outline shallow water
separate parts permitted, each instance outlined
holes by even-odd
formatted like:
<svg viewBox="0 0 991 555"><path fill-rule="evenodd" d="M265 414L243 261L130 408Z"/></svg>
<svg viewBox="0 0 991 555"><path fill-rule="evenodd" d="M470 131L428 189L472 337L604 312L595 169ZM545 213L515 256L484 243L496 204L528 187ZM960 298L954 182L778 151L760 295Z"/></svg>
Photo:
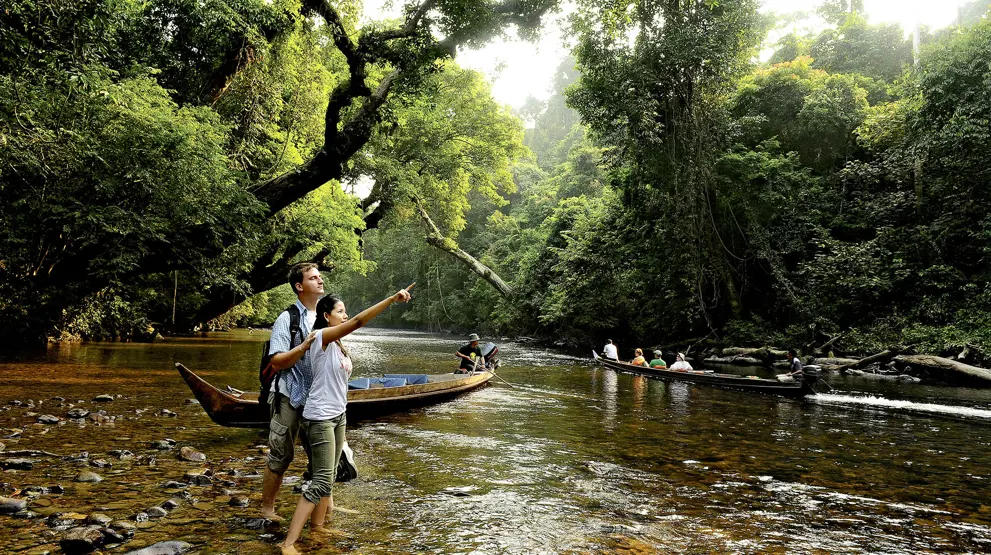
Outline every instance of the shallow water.
<svg viewBox="0 0 991 555"><path fill-rule="evenodd" d="M359 479L335 487L334 527L343 533L318 542L304 533L303 552L425 553L991 553L991 505L988 500L991 446L991 391L828 377L834 391L813 399L795 400L648 379L603 370L586 361L524 345L500 344L501 376L516 386L494 384L445 403L350 426L347 435L358 461ZM39 449L32 470L5 470L1 495L31 499L30 510L43 516L60 511L62 524L97 512L122 521L173 498L180 504L166 516L139 523L132 541L104 552L121 553L163 540L185 540L202 553L272 553L285 528L250 529L249 519L257 516L264 437L259 431L221 428L207 418L171 365L180 361L215 384L255 390L260 344L267 334L240 331L155 344L56 345L47 353L0 362L5 384L0 395L0 439L7 451ZM433 373L452 370L459 338L367 328L348 341L358 375L375 375L384 371ZM7 539L2 552L54 552L64 532L45 519L0 516L0 531ZM215 473L210 485L165 490L162 484L207 467ZM77 407L107 412L103 422L67 420L66 411ZM288 518L298 497L287 483L280 494L279 512ZM206 464L178 460L181 445L206 453ZM72 482L83 468L106 478L96 485ZM24 487L62 485L65 493L25 494ZM176 450L152 449L151 441L175 439ZM302 450L287 476L297 481L304 461ZM63 420L58 424L39 424L36 418L49 413ZM100 393L121 396L104 405L91 400ZM249 507L230 507L230 498L248 497ZM109 452L122 449L134 454L122 459ZM97 459L113 466L93 467Z"/></svg>

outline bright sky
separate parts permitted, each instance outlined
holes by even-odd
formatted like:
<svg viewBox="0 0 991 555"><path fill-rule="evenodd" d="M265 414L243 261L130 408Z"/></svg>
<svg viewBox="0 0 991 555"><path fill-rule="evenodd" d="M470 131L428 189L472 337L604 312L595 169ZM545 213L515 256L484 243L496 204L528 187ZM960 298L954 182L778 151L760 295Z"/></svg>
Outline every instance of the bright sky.
<svg viewBox="0 0 991 555"><path fill-rule="evenodd" d="M549 95L553 71L567 52L565 48L561 22L565 17L559 14L551 17L539 42L535 44L522 41L497 41L480 50L458 52L458 64L480 71L488 77L493 85L493 95L499 101L514 107L520 107L529 95L545 100ZM934 29L952 24L956 16L958 5L966 0L864 0L867 19L872 23L891 22L900 24L907 34L911 32L916 22ZM762 0L762 10L785 13L803 10L814 11L822 0ZM366 0L365 18L376 19L390 13L395 17L397 12L383 8L389 0Z"/></svg>

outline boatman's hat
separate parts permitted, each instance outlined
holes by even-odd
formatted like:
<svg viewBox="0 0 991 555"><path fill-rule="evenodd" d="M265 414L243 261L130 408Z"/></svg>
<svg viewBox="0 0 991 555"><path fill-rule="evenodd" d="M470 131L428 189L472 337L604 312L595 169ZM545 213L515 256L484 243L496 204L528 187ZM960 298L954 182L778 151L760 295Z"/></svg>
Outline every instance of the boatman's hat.
<svg viewBox="0 0 991 555"><path fill-rule="evenodd" d="M471 342L476 341L480 341L478 334L473 333L469 335L469 341Z"/></svg>

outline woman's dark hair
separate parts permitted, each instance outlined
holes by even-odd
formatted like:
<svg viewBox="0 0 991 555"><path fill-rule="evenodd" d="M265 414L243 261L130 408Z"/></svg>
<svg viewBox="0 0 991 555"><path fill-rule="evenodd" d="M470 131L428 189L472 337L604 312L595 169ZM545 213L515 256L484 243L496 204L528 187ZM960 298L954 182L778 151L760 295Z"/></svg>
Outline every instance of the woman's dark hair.
<svg viewBox="0 0 991 555"><path fill-rule="evenodd" d="M332 295L326 295L319 300L315 309L317 316L313 328L315 330L324 328L328 326L328 322L324 315L327 313L332 312L334 307L338 302L342 302L340 299Z"/></svg>
<svg viewBox="0 0 991 555"><path fill-rule="evenodd" d="M337 303L343 302L342 300L332 295L326 295L319 300L315 310L317 314L313 329L314 331L328 327L328 322L324 315L327 313L332 312ZM345 357L349 356L348 350L343 345L341 340L335 341Z"/></svg>

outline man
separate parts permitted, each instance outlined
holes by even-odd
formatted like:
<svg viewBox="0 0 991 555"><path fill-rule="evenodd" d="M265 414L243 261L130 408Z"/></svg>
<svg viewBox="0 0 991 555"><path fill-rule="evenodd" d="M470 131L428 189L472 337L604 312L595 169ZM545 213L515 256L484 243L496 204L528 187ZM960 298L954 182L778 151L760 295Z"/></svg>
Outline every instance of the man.
<svg viewBox="0 0 991 555"><path fill-rule="evenodd" d="M473 333L469 337L469 344L463 346L456 352L456 356L460 359L460 368L455 372L463 374L471 372L475 367L475 359L471 356L482 357L481 349L479 347L479 342L480 338L477 334ZM480 364L484 364L482 361Z"/></svg>
<svg viewBox="0 0 991 555"><path fill-rule="evenodd" d="M790 383L803 380L804 376L803 366L801 360L798 358L795 350L791 349L787 351L787 357L790 363L790 373L777 375L777 379L782 382Z"/></svg>
<svg viewBox="0 0 991 555"><path fill-rule="evenodd" d="M659 350L654 350L654 359L649 362L649 366L652 368L666 369L667 367L666 363L662 357L662 352Z"/></svg>
<svg viewBox="0 0 991 555"><path fill-rule="evenodd" d="M274 380L269 399L271 414L269 433L269 450L263 482L261 516L274 521L284 520L275 513L274 502L282 483L284 474L294 457L294 445L300 430L300 421L303 407L312 379L309 357L305 356L316 334L310 333L317 316L315 310L317 302L324 294L323 280L315 263L301 263L293 266L287 279L297 296L296 306L300 314L299 322L300 332L297 338L293 338L290 329L291 318L288 310L282 312L272 326L269 351L272 367L280 371ZM304 436L303 443L309 457L308 444Z"/></svg>
<svg viewBox="0 0 991 555"><path fill-rule="evenodd" d="M608 339L606 344L603 349L603 354L605 358L614 360L618 360L618 349L611 339Z"/></svg>

